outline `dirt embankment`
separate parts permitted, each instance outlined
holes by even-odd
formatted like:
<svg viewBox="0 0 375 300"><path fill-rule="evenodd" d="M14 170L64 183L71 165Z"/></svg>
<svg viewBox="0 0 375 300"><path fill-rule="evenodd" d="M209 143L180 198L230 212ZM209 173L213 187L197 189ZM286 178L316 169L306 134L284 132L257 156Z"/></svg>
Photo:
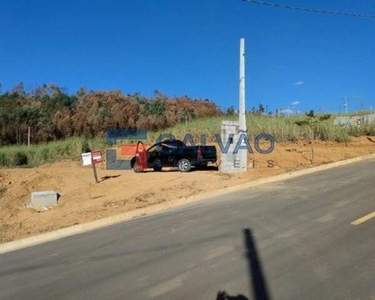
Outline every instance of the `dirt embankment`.
<svg viewBox="0 0 375 300"><path fill-rule="evenodd" d="M0 171L0 239L1 243L73 225L87 222L156 204L167 203L178 198L191 196L202 192L220 189L239 184L262 177L275 175L291 170L304 168L311 165L310 144L300 142L295 144L285 143L277 144L273 153L265 155L258 154L250 155L248 160L255 160L255 168L251 169L246 173L235 175L223 174L215 170L195 171L188 173L181 173L175 170L159 172L148 172L137 174L132 171L107 171L100 165L97 172L102 181L98 184L94 183L91 167L82 167L81 162L75 162L65 161L31 169L12 169ZM331 142L315 142L315 165L323 164L358 156L375 153L375 144L366 138L359 138L348 144L342 144ZM30 192L45 190L54 190L62 195L57 208L46 212L39 213L31 209L24 208L24 204L30 202Z"/></svg>

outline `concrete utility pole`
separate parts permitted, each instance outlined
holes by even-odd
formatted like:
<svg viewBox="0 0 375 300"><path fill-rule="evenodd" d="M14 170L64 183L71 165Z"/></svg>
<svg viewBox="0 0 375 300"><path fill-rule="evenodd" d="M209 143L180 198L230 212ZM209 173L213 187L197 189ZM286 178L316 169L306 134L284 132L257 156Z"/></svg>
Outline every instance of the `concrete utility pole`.
<svg viewBox="0 0 375 300"><path fill-rule="evenodd" d="M239 134L247 134L246 118L245 111L246 110L245 105L245 39L241 37L240 42L240 66L239 75L240 79L239 86ZM241 168L245 170L247 169L247 149L240 149L238 153L239 154L240 164Z"/></svg>
<svg viewBox="0 0 375 300"><path fill-rule="evenodd" d="M221 140L225 143L229 142L229 147L226 152L222 152L221 156L220 171L226 173L236 173L245 172L247 169L247 155L248 151L247 147L247 131L245 111L245 41L242 37L240 40L240 49L239 92L239 121L222 121L221 130ZM239 145L243 149L238 149ZM239 141L242 144L238 145Z"/></svg>
<svg viewBox="0 0 375 300"><path fill-rule="evenodd" d="M245 42L244 38L240 38L240 68L239 72L240 72L239 76L240 81L239 88L239 130L241 131L245 131L246 133L246 127L245 106Z"/></svg>

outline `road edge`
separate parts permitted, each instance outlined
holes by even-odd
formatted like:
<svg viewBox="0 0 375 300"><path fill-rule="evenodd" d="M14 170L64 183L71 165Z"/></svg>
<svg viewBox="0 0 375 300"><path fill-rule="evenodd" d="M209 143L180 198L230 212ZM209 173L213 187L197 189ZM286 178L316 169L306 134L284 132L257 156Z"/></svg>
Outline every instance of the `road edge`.
<svg viewBox="0 0 375 300"><path fill-rule="evenodd" d="M185 205L215 197L216 196L228 194L264 184L290 179L341 166L369 159L375 158L375 153L367 155L339 161L315 167L285 173L259 179L242 184L214 191L205 192L200 194L184 198L181 198L171 202L166 208L164 204L159 204L144 208L131 211L114 216L82 224L75 225L47 233L38 235L31 237L0 244L0 255L22 249L34 246L56 240L102 228L128 221L135 218L168 210Z"/></svg>

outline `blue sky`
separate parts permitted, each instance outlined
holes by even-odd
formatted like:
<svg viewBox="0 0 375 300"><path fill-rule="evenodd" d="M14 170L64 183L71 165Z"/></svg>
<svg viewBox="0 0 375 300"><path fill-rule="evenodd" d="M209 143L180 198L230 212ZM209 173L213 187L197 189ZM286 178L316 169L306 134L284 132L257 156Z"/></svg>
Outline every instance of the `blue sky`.
<svg viewBox="0 0 375 300"><path fill-rule="evenodd" d="M160 0L156 1L84 0L47 1L43 0L0 0L0 81L5 91L23 81L27 89L33 89L39 84L52 82L67 88L70 93L76 92L82 85L91 90L104 90L119 89L125 93L139 92L150 97L155 89L171 96L187 95L212 100L222 107L238 106L239 38L246 38L246 103L247 109L262 103L270 109L292 107L292 102L299 103L295 108L303 111L308 109L338 111L344 95L349 98L349 110L375 107L375 19L363 19L307 13L246 3L240 0ZM272 2L313 8L375 15L375 2L371 0L268 0Z"/></svg>

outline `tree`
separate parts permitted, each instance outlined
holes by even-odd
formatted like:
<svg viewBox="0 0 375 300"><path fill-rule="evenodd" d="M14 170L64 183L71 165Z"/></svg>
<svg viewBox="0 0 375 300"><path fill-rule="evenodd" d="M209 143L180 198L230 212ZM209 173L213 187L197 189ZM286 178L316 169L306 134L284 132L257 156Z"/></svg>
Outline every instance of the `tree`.
<svg viewBox="0 0 375 300"><path fill-rule="evenodd" d="M258 112L261 114L263 114L265 111L263 104L260 103L259 106Z"/></svg>
<svg viewBox="0 0 375 300"><path fill-rule="evenodd" d="M19 84L12 89L12 93L17 95L21 97L25 97L26 95L26 93L24 89L24 85L22 81Z"/></svg>
<svg viewBox="0 0 375 300"><path fill-rule="evenodd" d="M308 117L314 118L315 117L314 110L310 110L309 113L304 114Z"/></svg>
<svg viewBox="0 0 375 300"><path fill-rule="evenodd" d="M315 154L314 143L318 130L320 123L329 120L331 116L330 114L320 115L322 116L317 116L315 115L313 110L309 110L311 111L307 115L306 113L306 117L304 120L296 121L295 124L299 126L303 126L307 128L309 132L309 136L311 147L311 163L314 164L315 160Z"/></svg>
<svg viewBox="0 0 375 300"><path fill-rule="evenodd" d="M196 118L211 117L218 116L222 114L214 102L197 99L192 99L187 96L179 97L168 97L156 90L152 98L142 96L138 93L128 94L123 94L119 91L88 91L82 87L76 94L68 94L65 89L54 84L44 84L37 87L32 91L26 93L22 82L8 92L0 94L0 129L1 145L26 143L29 127L33 143L46 142L52 139L57 139L69 137L73 135L96 136L103 136L108 128L138 129L157 130Z"/></svg>
<svg viewBox="0 0 375 300"><path fill-rule="evenodd" d="M227 109L226 114L226 115L231 116L235 115L235 110L233 106L231 106Z"/></svg>

